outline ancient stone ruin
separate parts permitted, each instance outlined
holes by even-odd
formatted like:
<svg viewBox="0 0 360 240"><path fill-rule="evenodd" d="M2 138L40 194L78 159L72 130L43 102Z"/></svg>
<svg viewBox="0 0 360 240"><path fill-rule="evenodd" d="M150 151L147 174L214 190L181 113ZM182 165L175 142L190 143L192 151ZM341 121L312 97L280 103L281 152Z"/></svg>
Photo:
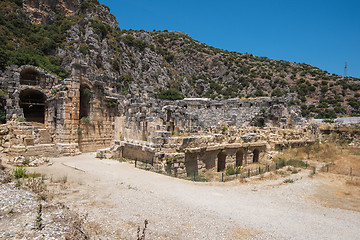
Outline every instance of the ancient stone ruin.
<svg viewBox="0 0 360 240"><path fill-rule="evenodd" d="M69 155L98 150L99 157L123 157L149 163L155 168L170 172L175 171L183 175L202 172L209 170L222 171L229 165L239 166L268 160L267 152L290 145L300 145L312 142L317 132L302 119L298 108L288 106L285 98L267 98L214 100L202 98L188 98L174 101L158 99L156 94L150 86L140 90L131 84L128 95L119 94L112 80L101 76L93 77L88 75L86 65L75 62L72 66L72 73L70 78L62 80L34 66L12 66L5 71L1 78L1 89L7 93L3 100L7 123L1 126L2 142L2 152L12 156L48 156Z"/></svg>
<svg viewBox="0 0 360 240"><path fill-rule="evenodd" d="M3 126L3 147L5 152L11 155L19 154L24 155L45 155L74 154L80 151L84 152L93 151L102 147L108 146L113 139L114 133L114 118L117 112L115 108L106 106L114 99L108 99L104 91L104 82L91 81L85 76L86 68L78 64L73 64L72 79L61 80L33 66L12 67L7 70L1 79L1 88L8 93L5 99L5 108L7 125Z"/></svg>

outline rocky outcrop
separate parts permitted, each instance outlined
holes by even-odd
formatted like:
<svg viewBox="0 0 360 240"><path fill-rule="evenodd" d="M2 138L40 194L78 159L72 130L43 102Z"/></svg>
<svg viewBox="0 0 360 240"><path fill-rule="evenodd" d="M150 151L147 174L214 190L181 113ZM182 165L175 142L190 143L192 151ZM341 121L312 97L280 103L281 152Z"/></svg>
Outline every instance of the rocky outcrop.
<svg viewBox="0 0 360 240"><path fill-rule="evenodd" d="M79 7L81 3L81 0L28 0L30 1L25 1L23 5L32 23L37 24L50 24L54 22L57 13L62 12L67 16L74 15L76 11L78 11Z"/></svg>
<svg viewBox="0 0 360 240"><path fill-rule="evenodd" d="M32 0L24 2L23 9L32 23L43 24L51 24L55 22L54 28L61 26L63 39L60 43L57 35L55 47L45 52L59 59L58 63L70 73L73 64L80 64L86 67L86 77L92 82L101 82L110 88L110 93L124 95L128 93L134 95L139 94L144 87L159 91L170 88L178 89L185 97L203 97L215 99L243 98L273 96L280 97L293 93L289 99L293 105L305 105L302 112L311 117L318 113L335 114L357 114L359 105L355 95L360 86L357 79L351 78L344 79L340 76L335 75L309 65L269 59L265 57L258 57L248 53L238 53L214 48L193 39L187 34L173 31L148 31L120 30L114 16L109 12L109 8L94 0L81 1L53 0ZM347 98L353 98L352 102L346 103ZM63 18L63 14L73 17ZM45 46L37 46L38 49Z"/></svg>

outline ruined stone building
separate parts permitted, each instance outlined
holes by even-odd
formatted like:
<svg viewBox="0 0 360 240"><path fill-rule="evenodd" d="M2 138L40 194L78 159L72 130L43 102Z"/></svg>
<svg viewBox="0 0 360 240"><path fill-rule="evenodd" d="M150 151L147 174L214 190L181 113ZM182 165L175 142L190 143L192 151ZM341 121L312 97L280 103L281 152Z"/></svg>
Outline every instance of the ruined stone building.
<svg viewBox="0 0 360 240"><path fill-rule="evenodd" d="M7 125L4 125L2 148L4 152L10 155L46 155L73 154L107 148L103 153L112 151L112 155L130 158L157 164L159 168L170 168L175 159L179 164L179 173L187 174L209 170L223 171L228 163L239 166L249 163L261 161L265 155L266 149L273 148L287 140L303 141L306 134L303 130L296 130L284 138L286 134L271 145L266 132L277 136L281 130L270 129L274 126L283 127L300 125L301 119L297 109L288 107L282 100L271 98L245 99L233 99L218 101L201 98L179 100L175 101L159 100L151 88L144 88L140 94L139 89L130 89L130 93L124 96L117 93L116 88L102 79L88 77L86 65L74 64L70 78L62 80L38 68L32 66L10 67L1 77L1 88L8 93L4 98ZM265 132L256 126L269 127Z"/></svg>
<svg viewBox="0 0 360 240"><path fill-rule="evenodd" d="M11 129L13 136L9 139L8 146L10 153L13 146L24 146L23 151L20 151L21 154L27 154L28 147L40 144L52 144L52 152L61 154L92 151L102 147L108 146L113 139L114 119L117 110L108 106L106 97L104 94L104 84L93 81L92 82L85 76L86 68L75 64L73 68L72 78L61 80L33 66L12 67L5 72L1 80L1 86L8 94L5 100L6 103L4 107L7 122L13 121L12 124L18 126Z"/></svg>

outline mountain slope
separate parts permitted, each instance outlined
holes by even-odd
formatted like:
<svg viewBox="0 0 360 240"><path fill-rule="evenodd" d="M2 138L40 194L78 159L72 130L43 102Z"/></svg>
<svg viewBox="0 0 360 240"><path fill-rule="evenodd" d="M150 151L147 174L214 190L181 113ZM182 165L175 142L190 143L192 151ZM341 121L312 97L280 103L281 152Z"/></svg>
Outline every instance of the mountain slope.
<svg viewBox="0 0 360 240"><path fill-rule="evenodd" d="M301 105L304 116L329 117L360 114L360 79L342 77L306 64L272 60L264 57L257 57L248 53L243 54L214 48L193 39L186 34L177 32L161 31L154 32L127 30L120 30L114 17L106 6L100 5L97 0L80 1L56 0L31 0L23 4L18 0L1 0L0 5L0 69L12 64L21 65L29 64L38 66L62 78L70 77L72 63L79 62L88 66L89 79L105 82L112 89L114 94L139 93L144 86L159 91L171 88L176 89L188 97L233 98L237 97L288 96L289 104Z"/></svg>

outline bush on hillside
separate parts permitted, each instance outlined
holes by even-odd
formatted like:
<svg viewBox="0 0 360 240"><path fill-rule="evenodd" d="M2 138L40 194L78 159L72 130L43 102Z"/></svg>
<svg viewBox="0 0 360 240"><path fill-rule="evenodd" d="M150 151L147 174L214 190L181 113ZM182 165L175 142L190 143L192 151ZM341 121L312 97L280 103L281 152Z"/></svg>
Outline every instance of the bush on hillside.
<svg viewBox="0 0 360 240"><path fill-rule="evenodd" d="M180 100L184 99L184 96L176 89L172 88L167 90L162 91L157 95L159 99L168 100Z"/></svg>

